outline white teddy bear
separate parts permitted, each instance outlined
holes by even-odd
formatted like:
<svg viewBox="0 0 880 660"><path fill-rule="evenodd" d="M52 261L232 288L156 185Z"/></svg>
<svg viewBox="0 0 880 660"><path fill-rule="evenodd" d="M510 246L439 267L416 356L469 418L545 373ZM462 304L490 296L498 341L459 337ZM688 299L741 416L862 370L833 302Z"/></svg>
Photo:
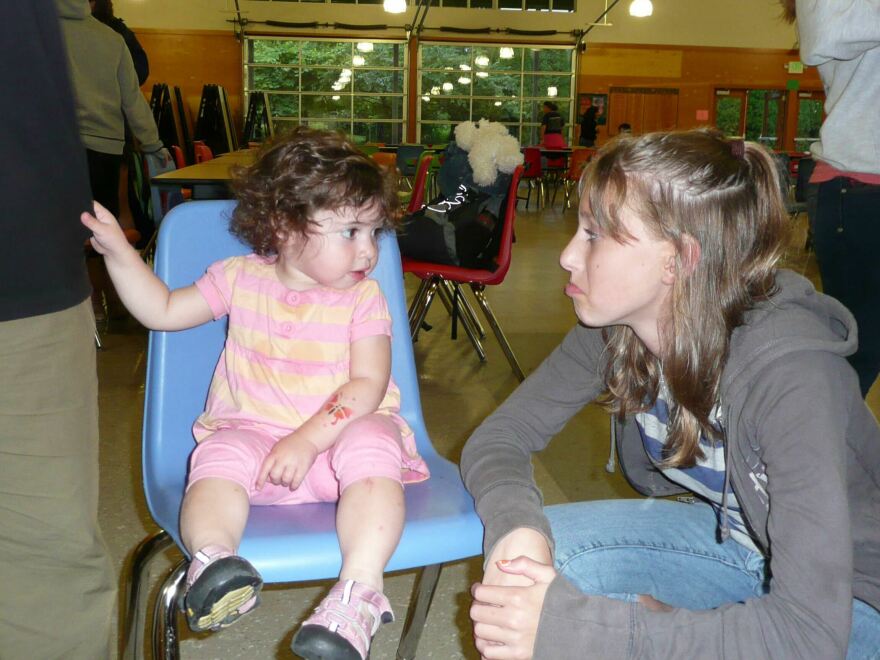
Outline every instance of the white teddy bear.
<svg viewBox="0 0 880 660"><path fill-rule="evenodd" d="M456 144L468 154L468 161L472 169L474 182L482 186L489 186L495 181L498 171L510 174L523 162L519 141L509 133L507 127L502 124L482 118L477 124L473 122L462 122L454 130Z"/></svg>

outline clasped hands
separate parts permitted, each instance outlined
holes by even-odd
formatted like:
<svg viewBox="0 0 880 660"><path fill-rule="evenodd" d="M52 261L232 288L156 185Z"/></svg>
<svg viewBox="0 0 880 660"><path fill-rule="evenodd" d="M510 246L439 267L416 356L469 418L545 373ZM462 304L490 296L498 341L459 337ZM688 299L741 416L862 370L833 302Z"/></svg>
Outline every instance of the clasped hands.
<svg viewBox="0 0 880 660"><path fill-rule="evenodd" d="M482 582L473 585L471 591L474 601L470 609L470 616L473 622L475 645L484 660L504 659L509 660L532 658L538 625L547 590L556 576L549 547L543 535L532 529L518 529L510 533L497 543L487 563Z"/></svg>

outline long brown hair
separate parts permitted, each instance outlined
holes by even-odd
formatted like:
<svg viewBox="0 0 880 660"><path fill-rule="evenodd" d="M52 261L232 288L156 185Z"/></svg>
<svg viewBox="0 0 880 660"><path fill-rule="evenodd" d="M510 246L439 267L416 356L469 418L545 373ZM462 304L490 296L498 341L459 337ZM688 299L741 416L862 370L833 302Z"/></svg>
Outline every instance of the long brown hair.
<svg viewBox="0 0 880 660"><path fill-rule="evenodd" d="M699 436L718 437L709 416L717 401L721 376L727 358L731 332L742 323L745 312L775 292L775 267L787 244L787 223L777 170L771 155L758 144L726 140L715 130L659 133L618 139L605 146L587 168L580 183L598 227L610 238L623 242L630 239L618 213L624 204L635 212L655 238L670 241L678 251L678 275L671 291L671 317L660 326L661 356L654 356L628 326L613 326L605 332L609 360L606 375L607 391L602 400L613 413L623 415L649 409L657 397L661 370L675 402L670 412L665 466L690 466L701 456ZM696 261L688 258L688 240L698 242L701 251Z"/></svg>

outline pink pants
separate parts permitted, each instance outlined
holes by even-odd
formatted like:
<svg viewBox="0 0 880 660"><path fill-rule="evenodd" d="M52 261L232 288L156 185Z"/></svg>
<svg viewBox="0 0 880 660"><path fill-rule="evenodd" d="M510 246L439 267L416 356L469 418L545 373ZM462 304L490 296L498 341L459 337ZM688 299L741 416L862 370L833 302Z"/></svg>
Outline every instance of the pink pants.
<svg viewBox="0 0 880 660"><path fill-rule="evenodd" d="M266 483L260 491L255 488L257 474L267 455L279 439L264 431L251 429L228 429L218 431L199 443L191 455L188 488L198 480L206 478L220 478L238 483L248 494L251 505L283 505L337 501L341 492L352 483L370 477L384 477L403 483L401 471L403 450L400 429L392 419L385 415L370 414L351 422L339 435L334 445L326 451L319 454L300 486L292 491L287 487Z"/></svg>

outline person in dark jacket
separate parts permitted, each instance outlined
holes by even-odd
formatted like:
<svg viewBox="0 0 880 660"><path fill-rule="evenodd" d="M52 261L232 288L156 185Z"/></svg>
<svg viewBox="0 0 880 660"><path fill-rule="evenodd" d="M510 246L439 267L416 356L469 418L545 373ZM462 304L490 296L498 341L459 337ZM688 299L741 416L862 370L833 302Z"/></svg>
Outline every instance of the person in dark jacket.
<svg viewBox="0 0 880 660"><path fill-rule="evenodd" d="M79 137L70 81L57 13L51 0L13 0L5 3L0 30L0 57L10 65L0 67L0 87L11 92L0 97L0 153L6 166L0 179L0 223L4 239L0 244L0 593L0 658L97 660L111 657L110 641L116 582L98 523L98 410L94 331L83 248L88 233L79 222L80 213L92 207L85 151Z"/></svg>
<svg viewBox="0 0 880 660"><path fill-rule="evenodd" d="M472 435L462 453L462 474L485 526L485 571L470 611L477 648L485 658L607 659L612 658L731 658L873 660L880 646L880 429L861 397L857 376L845 358L857 348L856 325L847 309L796 274L776 267L788 243L787 222L774 160L759 144L725 140L716 130L618 137L602 149L584 173L577 231L559 260L571 278L565 289L580 322L546 360ZM625 478L648 499L578 502L543 508L530 460L587 402L603 401L619 420L617 453ZM686 491L690 501L655 499Z"/></svg>
<svg viewBox="0 0 880 660"><path fill-rule="evenodd" d="M598 110L596 106L590 105L585 111L580 120L580 131L579 142L580 146L589 147L594 147L597 136L597 114Z"/></svg>
<svg viewBox="0 0 880 660"><path fill-rule="evenodd" d="M112 0L90 0L90 5L92 16L111 28L122 36L129 51L137 74L138 84L142 86L149 76L149 63L147 55L133 31L127 27L123 20L115 16Z"/></svg>

